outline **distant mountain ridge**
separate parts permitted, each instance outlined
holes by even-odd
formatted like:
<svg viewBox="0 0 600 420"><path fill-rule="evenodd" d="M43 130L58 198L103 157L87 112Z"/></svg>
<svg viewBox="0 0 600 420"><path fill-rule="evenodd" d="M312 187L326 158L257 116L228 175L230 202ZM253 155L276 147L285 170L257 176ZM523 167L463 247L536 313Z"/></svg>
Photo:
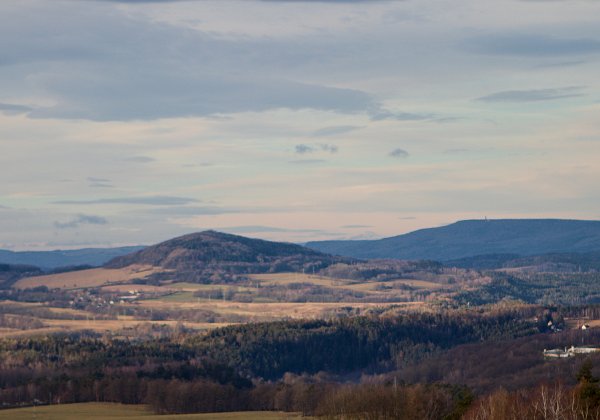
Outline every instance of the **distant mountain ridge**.
<svg viewBox="0 0 600 420"><path fill-rule="evenodd" d="M309 242L305 246L322 252L356 258L387 258L417 260L427 259L442 261L455 260L483 255L502 254L510 254L511 259L520 256L527 256L551 253L587 253L600 250L600 221L549 219L498 219L494 220L467 220L440 227L424 229L401 235L377 240L346 241L342 240Z"/></svg>
<svg viewBox="0 0 600 420"><path fill-rule="evenodd" d="M23 251L17 252L5 250L0 250L0 264L23 265L29 265L39 267L46 270L50 270L61 267L89 265L90 266L101 266L113 258L143 249L143 246L126 246L128 247L105 248L89 248L73 250L31 251Z"/></svg>

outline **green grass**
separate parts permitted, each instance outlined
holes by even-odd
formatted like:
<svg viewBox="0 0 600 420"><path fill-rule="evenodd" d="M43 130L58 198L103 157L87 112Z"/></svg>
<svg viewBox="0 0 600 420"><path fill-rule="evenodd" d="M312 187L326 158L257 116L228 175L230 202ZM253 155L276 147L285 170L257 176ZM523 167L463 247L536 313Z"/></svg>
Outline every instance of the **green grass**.
<svg viewBox="0 0 600 420"><path fill-rule="evenodd" d="M81 403L79 404L69 404L0 410L0 420L31 420L35 419L46 420L81 420L86 419L99 420L103 419L116 420L133 420L137 419L150 420L240 420L285 419L300 418L298 414L293 413L259 412L218 413L200 414L172 415L155 415L144 405L127 405L107 403Z"/></svg>

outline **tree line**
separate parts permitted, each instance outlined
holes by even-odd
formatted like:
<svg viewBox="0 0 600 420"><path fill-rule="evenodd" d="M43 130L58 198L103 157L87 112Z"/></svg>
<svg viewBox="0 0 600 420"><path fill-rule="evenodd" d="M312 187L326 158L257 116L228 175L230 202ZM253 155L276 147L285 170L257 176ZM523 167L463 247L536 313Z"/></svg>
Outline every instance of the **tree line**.
<svg viewBox="0 0 600 420"><path fill-rule="evenodd" d="M158 412L226 411L248 409L299 409L304 412L314 412L319 404L325 404L318 397L338 389L332 375L385 372L414 360L418 360L462 343L527 335L537 331L534 324L509 311L492 314L483 314L456 311L436 314L418 313L395 316L359 316L327 321L286 321L238 325L214 330L204 334L182 332L156 339L133 339L113 338L91 333L64 334L0 340L0 405L4 407L27 405L93 401L109 401L127 403L149 403Z"/></svg>

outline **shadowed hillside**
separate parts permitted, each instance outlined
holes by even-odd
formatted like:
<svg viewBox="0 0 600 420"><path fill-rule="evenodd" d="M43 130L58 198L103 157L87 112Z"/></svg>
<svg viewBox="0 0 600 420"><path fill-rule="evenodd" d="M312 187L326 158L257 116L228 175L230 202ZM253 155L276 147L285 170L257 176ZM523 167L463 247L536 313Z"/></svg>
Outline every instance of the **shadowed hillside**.
<svg viewBox="0 0 600 420"><path fill-rule="evenodd" d="M308 247L324 252L358 258L390 258L415 260L428 259L444 261L488 254L514 254L522 256L550 253L563 253L586 252L600 250L600 221L590 221L547 219L507 219L503 220L468 220L437 228L424 229L406 234L379 240L347 241L328 241L308 242Z"/></svg>
<svg viewBox="0 0 600 420"><path fill-rule="evenodd" d="M448 261L444 262L446 266L475 269L480 269L525 268L532 271L569 272L575 272L600 271L600 251L585 253L551 253L539 255L523 256L504 254L481 255Z"/></svg>
<svg viewBox="0 0 600 420"><path fill-rule="evenodd" d="M40 275L43 272L37 267L32 266L18 265L0 264L0 288L8 287L12 285L15 281L23 277L28 276Z"/></svg>

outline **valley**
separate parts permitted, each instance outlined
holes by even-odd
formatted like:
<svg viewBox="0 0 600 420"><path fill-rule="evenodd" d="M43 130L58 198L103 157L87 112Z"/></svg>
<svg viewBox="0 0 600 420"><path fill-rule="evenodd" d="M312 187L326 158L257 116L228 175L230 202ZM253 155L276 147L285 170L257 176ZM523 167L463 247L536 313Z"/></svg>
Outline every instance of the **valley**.
<svg viewBox="0 0 600 420"><path fill-rule="evenodd" d="M501 389L514 393L528 388L536 400L542 381L558 380L576 396L582 356L558 360L544 359L543 350L581 345L600 346L600 282L594 253L547 254L527 257L472 256L453 263L428 260L367 259L329 255L292 244L265 241L211 231L182 236L114 258L99 267L73 267L45 270L36 267L4 265L0 275L0 401L7 410L0 410L0 415L29 416L37 410L48 418L84 415L151 418L155 415L202 419L277 418L301 415L320 418L346 418L344 412L379 412L391 418L418 418L436 406L431 418L466 418ZM600 366L600 354L585 356L590 362ZM16 408L33 404L41 407Z"/></svg>

